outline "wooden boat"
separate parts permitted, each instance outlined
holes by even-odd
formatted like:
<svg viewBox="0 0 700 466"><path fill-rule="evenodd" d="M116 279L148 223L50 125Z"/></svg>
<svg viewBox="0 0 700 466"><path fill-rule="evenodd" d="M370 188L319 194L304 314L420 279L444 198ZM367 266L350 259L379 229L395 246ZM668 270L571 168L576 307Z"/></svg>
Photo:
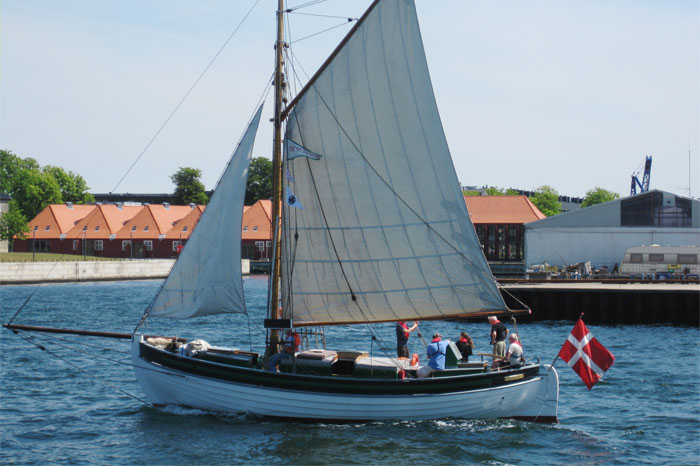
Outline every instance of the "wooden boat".
<svg viewBox="0 0 700 466"><path fill-rule="evenodd" d="M285 81L283 27L284 0L278 0L278 36L276 42L273 229L275 236L268 305L266 354L259 354L203 344L182 345L174 340L156 340L134 333L131 356L137 377L149 401L155 405L177 405L229 413L247 413L284 418L326 421L415 420L446 418L514 418L545 422L557 421L558 375L552 367L529 362L516 369L492 370L485 364L462 364L452 345L447 348L445 369L421 379L416 376L417 367L388 353L380 357L359 351L334 351L324 348L306 349L280 362L279 372L265 370L266 362L279 351L284 331L336 325L364 325L376 336L371 324L409 320L454 319L509 313L492 276L467 213L434 98L413 0L376 0L297 96L290 96ZM262 108L253 116L204 213L160 292L143 317L191 318L226 312L246 312L239 264L241 221L248 167Z"/></svg>

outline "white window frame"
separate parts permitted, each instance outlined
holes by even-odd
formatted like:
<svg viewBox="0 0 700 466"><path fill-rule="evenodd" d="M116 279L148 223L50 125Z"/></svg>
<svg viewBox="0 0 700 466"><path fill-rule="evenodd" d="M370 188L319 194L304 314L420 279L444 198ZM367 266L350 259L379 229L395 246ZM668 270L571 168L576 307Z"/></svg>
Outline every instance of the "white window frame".
<svg viewBox="0 0 700 466"><path fill-rule="evenodd" d="M144 240L143 242L145 250L148 251L152 251L153 249L153 241L151 240Z"/></svg>
<svg viewBox="0 0 700 466"><path fill-rule="evenodd" d="M255 241L255 245L256 249L260 252L265 252L265 241Z"/></svg>
<svg viewBox="0 0 700 466"><path fill-rule="evenodd" d="M102 251L103 249L103 240L95 240L94 243L94 250L97 251Z"/></svg>
<svg viewBox="0 0 700 466"><path fill-rule="evenodd" d="M174 240L172 244L172 250L173 252L177 252L177 247L181 245L182 245L182 241L178 240Z"/></svg>
<svg viewBox="0 0 700 466"><path fill-rule="evenodd" d="M78 249L78 244L79 240L75 239L73 241L73 245L72 247L73 251L77 251Z"/></svg>
<svg viewBox="0 0 700 466"><path fill-rule="evenodd" d="M122 240L122 251L126 251L127 250L127 246L131 247L131 240Z"/></svg>

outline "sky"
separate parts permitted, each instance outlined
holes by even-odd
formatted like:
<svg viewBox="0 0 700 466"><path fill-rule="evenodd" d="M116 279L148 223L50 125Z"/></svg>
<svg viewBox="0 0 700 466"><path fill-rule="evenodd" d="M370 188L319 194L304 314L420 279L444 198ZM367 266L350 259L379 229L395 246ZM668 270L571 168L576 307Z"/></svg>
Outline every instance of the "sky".
<svg viewBox="0 0 700 466"><path fill-rule="evenodd" d="M436 99L460 184L532 190L547 184L563 195L580 197L596 186L628 196L631 174L643 168L645 155L652 155L651 188L700 197L700 2L693 0L525 1L415 0ZM99 0L1 0L0 5L0 148L83 175L92 192L166 193L175 191L170 176L181 167L200 168L206 189L212 189L265 91L272 72L276 0ZM346 20L314 14L359 18L370 0L329 0L289 14L292 46L299 67L311 75L353 25ZM253 156L271 156L271 108L269 96ZM162 130L158 131L234 30L233 37ZM291 8L309 2L300 0L287 2ZM133 170L126 172L143 151Z"/></svg>

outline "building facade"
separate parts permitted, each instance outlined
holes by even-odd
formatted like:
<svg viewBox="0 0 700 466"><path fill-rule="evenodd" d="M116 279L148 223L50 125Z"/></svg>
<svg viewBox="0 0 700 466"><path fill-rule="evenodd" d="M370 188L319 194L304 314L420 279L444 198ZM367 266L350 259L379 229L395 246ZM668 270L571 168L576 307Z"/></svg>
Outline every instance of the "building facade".
<svg viewBox="0 0 700 466"><path fill-rule="evenodd" d="M86 205L61 204L49 205L29 222L30 232L26 240L14 240L14 251L19 252L49 252L54 253L128 259L176 258L190 236L205 209L203 205L176 206L166 202L159 204L130 205L121 203ZM242 257L256 260L268 260L271 256L272 239L270 218L271 202L266 200L244 208L242 231Z"/></svg>
<svg viewBox="0 0 700 466"><path fill-rule="evenodd" d="M562 266L590 261L593 268L605 267L611 271L620 264L627 248L646 245L677 246L696 246L700 244L700 201L658 190L651 191L543 219L525 224L525 259L528 266L545 263Z"/></svg>
<svg viewBox="0 0 700 466"><path fill-rule="evenodd" d="M536 220L545 218L544 214L529 200L527 196L464 196L465 203L486 258L494 275L499 276L522 276L525 272L525 239L524 224Z"/></svg>

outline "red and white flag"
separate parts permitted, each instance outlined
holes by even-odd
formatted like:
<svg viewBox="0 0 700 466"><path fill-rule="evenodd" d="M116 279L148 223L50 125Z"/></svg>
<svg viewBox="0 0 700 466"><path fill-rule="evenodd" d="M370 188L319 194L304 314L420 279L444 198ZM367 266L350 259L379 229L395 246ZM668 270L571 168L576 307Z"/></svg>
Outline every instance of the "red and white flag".
<svg viewBox="0 0 700 466"><path fill-rule="evenodd" d="M613 365L615 358L607 349L594 338L587 328L582 319L579 319L559 352L558 356L568 364L581 378L589 390L602 376L605 371Z"/></svg>

